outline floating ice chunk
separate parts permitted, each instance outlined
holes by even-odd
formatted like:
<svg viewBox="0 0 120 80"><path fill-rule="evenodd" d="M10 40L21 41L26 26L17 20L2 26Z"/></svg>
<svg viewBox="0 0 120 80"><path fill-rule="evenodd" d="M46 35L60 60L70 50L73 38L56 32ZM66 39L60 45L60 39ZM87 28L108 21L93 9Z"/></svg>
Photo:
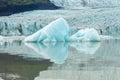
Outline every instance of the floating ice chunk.
<svg viewBox="0 0 120 80"><path fill-rule="evenodd" d="M100 37L97 31L98 30L96 30L93 28L89 29L89 28L85 29L80 30L69 38L71 39L69 40L74 41L100 41Z"/></svg>
<svg viewBox="0 0 120 80"><path fill-rule="evenodd" d="M34 50L36 53L37 54L41 57L40 58L46 59L50 59L50 61L56 63L56 64L60 64L65 63L63 62L67 59L68 55L68 45L65 43L55 43L57 44L52 43L48 43L44 44L40 43L25 43L25 45Z"/></svg>
<svg viewBox="0 0 120 80"><path fill-rule="evenodd" d="M46 26L42 29L38 31L32 35L27 37L24 41L29 42L57 42L55 41L62 42L67 41L69 38L69 26L66 20L62 19L64 18L60 18L52 22Z"/></svg>

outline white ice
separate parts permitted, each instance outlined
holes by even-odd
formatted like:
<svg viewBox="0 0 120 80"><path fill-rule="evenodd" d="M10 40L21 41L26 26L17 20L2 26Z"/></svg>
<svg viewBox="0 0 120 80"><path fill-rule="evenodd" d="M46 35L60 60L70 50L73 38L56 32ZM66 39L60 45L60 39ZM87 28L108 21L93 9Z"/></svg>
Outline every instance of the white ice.
<svg viewBox="0 0 120 80"><path fill-rule="evenodd" d="M96 30L93 28L87 28L85 29L80 30L69 38L71 39L69 40L74 41L78 41L76 42L81 41L100 41L100 36L97 31L98 30Z"/></svg>
<svg viewBox="0 0 120 80"><path fill-rule="evenodd" d="M69 26L67 22L67 21L62 18L60 18L52 22L43 28L32 35L27 37L24 41L29 42L57 42L55 41L59 42L57 41L61 42L64 42L68 40L69 38Z"/></svg>

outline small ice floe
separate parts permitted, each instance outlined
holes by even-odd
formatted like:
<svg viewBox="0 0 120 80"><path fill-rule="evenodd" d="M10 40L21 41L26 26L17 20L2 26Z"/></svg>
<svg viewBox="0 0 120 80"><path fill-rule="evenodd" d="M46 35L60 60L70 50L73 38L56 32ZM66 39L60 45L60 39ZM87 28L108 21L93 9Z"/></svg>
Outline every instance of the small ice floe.
<svg viewBox="0 0 120 80"><path fill-rule="evenodd" d="M76 42L83 41L100 41L100 36L97 31L98 30L96 30L93 28L88 28L80 30L79 31L70 37L70 41L78 41Z"/></svg>

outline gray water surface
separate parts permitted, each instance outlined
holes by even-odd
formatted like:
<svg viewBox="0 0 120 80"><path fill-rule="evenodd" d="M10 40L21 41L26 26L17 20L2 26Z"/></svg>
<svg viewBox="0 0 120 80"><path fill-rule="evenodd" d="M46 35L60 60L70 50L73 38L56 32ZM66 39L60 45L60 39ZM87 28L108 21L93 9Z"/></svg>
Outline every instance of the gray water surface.
<svg viewBox="0 0 120 80"><path fill-rule="evenodd" d="M0 45L0 80L119 80L120 72L120 40L107 40L109 41L95 42L89 42L69 43L48 43L44 44L40 43L24 43L21 41L5 42L1 42Z"/></svg>

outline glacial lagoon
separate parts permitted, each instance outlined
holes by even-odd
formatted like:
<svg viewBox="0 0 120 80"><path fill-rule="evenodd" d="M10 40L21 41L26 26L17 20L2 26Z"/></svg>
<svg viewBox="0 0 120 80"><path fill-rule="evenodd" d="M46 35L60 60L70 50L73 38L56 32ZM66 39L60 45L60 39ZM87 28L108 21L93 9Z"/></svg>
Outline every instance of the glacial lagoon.
<svg viewBox="0 0 120 80"><path fill-rule="evenodd" d="M107 41L95 42L82 42L76 43L78 42L70 43L45 43L47 44L39 43L24 43L21 41L5 42L1 42L0 45L0 80L117 80L119 79L120 71L120 61L119 63L120 57L120 48L119 50L120 44L120 40L105 40Z"/></svg>

